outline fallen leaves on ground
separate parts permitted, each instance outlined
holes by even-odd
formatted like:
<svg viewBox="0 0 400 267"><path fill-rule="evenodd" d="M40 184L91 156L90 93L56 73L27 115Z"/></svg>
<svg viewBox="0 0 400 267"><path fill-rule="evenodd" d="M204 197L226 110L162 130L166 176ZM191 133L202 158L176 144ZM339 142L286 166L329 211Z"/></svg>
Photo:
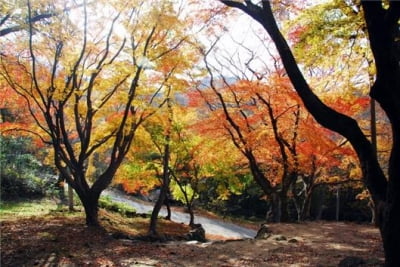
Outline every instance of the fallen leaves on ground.
<svg viewBox="0 0 400 267"><path fill-rule="evenodd" d="M147 242L133 239L136 236L145 234L148 226L148 218L127 219L102 212L101 215L103 228L85 227L83 215L77 216L49 215L38 217L33 217L3 220L1 224L1 266L135 266L271 266L336 266L345 256L356 256L371 260L369 266L379 266L383 260L383 253L378 230L372 226L350 223L322 222L310 222L298 224L271 224L272 236L266 240L218 241L203 243L179 241L179 237L185 234L190 229L184 225L161 220L160 233L178 241L162 242ZM118 232L119 238L114 234Z"/></svg>

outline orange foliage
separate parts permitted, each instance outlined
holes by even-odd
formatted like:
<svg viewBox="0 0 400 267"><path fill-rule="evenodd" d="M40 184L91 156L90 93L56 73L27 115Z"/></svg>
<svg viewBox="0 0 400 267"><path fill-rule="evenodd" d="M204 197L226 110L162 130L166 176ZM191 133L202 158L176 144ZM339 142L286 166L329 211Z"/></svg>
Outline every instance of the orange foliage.
<svg viewBox="0 0 400 267"><path fill-rule="evenodd" d="M204 134L214 139L220 139L231 140L239 144L241 151L247 149L252 151L261 167L265 170L266 175L272 184L279 184L282 178L283 168L282 148L278 144L276 138L281 139L285 144L285 153L288 157L289 171L294 171L300 174L312 175L313 168L312 164L318 165L319 173L327 173L334 167L347 168L344 164L343 158L348 157L351 162L355 163L355 153L347 146L340 145L340 138L328 130L322 127L309 115L292 86L287 76L277 72L269 77L269 82L243 80L239 80L232 84L226 84L222 87L216 88L217 92L210 89L202 89L198 91L192 91L188 93L189 107L197 107L202 113L198 122L194 125L199 133ZM343 101L339 106L350 111L358 111L365 108L368 103L366 99L355 99L354 104ZM223 109L224 104L235 126L228 122L227 117ZM272 120L276 121L278 137L273 134ZM211 112L204 113L207 107L211 108ZM219 99L217 93L223 99L224 103ZM244 140L241 144L240 138Z"/></svg>

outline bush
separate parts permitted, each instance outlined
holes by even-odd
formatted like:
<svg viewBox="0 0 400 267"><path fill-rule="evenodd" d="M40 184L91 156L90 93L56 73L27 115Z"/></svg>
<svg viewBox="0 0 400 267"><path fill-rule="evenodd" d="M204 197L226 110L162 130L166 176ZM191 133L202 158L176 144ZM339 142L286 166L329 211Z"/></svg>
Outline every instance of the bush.
<svg viewBox="0 0 400 267"><path fill-rule="evenodd" d="M0 156L1 176L1 200L8 200L24 198L36 198L43 197L48 189L52 187L56 180L53 175L46 175L47 170L45 169L31 152L30 139L21 137L17 138L0 136L0 142L1 152Z"/></svg>
<svg viewBox="0 0 400 267"><path fill-rule="evenodd" d="M127 204L113 201L110 197L106 196L107 197L100 197L99 202L99 207L105 209L109 211L120 213L122 215L127 217L131 217L135 215L136 214L136 210L132 207Z"/></svg>

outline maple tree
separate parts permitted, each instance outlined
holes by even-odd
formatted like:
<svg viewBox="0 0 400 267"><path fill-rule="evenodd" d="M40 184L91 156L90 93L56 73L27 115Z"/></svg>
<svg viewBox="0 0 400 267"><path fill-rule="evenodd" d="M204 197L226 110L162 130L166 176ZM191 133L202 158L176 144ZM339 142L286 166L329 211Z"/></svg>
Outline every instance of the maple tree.
<svg viewBox="0 0 400 267"><path fill-rule="evenodd" d="M296 18L285 23L284 29L293 48L293 52L298 62L307 69L304 74L318 96L331 107L340 112L356 118L364 134L369 137L373 146L377 153L378 160L385 171L389 160L388 147L391 134L389 129L390 125L383 111L373 98L366 96L370 87L373 83L376 72L371 51L367 45L368 37L364 23L362 11L360 4L335 0L316 5L301 12ZM328 44L321 47L321 43Z"/></svg>
<svg viewBox="0 0 400 267"><path fill-rule="evenodd" d="M269 75L267 71L257 73L249 66L254 58L252 54L246 64L246 70L240 70L239 66L233 66L233 60L226 56L227 62L222 62L217 60L220 66L214 66L205 58L206 66L211 77L209 90L198 89L198 94L204 98L208 107L212 112L212 117L204 124L213 125L211 131L226 132L235 146L247 159L254 179L271 199L272 203L272 216L274 221L289 221L288 208L288 195L294 195L299 219L306 217L307 210L309 210L310 200L315 184L327 183L321 179L322 174L320 169L328 169L341 164L335 159L336 155L326 155L340 148L338 144L310 119L304 110L287 77L279 69L274 73ZM240 75L235 74L232 70L228 77L220 73L222 66L229 66L233 69L238 71ZM300 181L305 185L305 189L295 193L293 191L296 185ZM253 73L257 81L252 81L246 73ZM321 131L320 139L313 137L317 131ZM318 176L317 171L316 164L318 164ZM221 124L221 120L226 122Z"/></svg>
<svg viewBox="0 0 400 267"><path fill-rule="evenodd" d="M172 180L172 185L171 192L174 199L178 200L185 204L190 217L189 221L189 225L194 227L194 201L198 198L200 191L204 190L201 185L207 177L206 167L210 164L210 158L208 154L212 152L209 149L208 139L201 136L193 128L193 124L198 122L196 112L185 106L181 106L175 109L176 118L174 122L172 140L172 152L174 156L171 162L170 169Z"/></svg>
<svg viewBox="0 0 400 267"><path fill-rule="evenodd" d="M163 203L168 204L167 196L172 196L177 200L181 201L187 206L190 217L189 225L194 226L194 215L192 205L196 195L196 186L193 179L190 176L190 172L193 171L197 177L199 167L196 163L192 164L194 160L188 151L189 147L186 143L188 138L183 129L186 124L186 119L180 110L183 108L177 99L170 99L167 108L166 115L167 119L161 118L151 120L146 123L145 128L150 134L158 155L159 163L159 172L156 167L156 176L162 177L160 195L164 190L164 201L160 196L155 206L156 207L158 202L158 210ZM152 228L151 232L155 232Z"/></svg>
<svg viewBox="0 0 400 267"><path fill-rule="evenodd" d="M164 130L164 139L163 145L158 147L159 151L162 156L162 186L157 200L154 206L151 216L149 231L150 234L153 235L157 234L156 227L157 220L159 212L162 206L167 200L168 195L170 188L170 180L171 182L170 173L170 167L169 169L170 161L170 146L172 122L173 118L171 102L170 98L168 96L167 101L167 121L166 126ZM169 211L168 215L170 219L171 213L168 203L167 205Z"/></svg>
<svg viewBox="0 0 400 267"><path fill-rule="evenodd" d="M131 150L124 164L118 173L116 182L122 184L125 191L132 193L146 194L155 188L159 188L160 192L165 186L166 198L164 202L160 201L158 205L166 204L168 209L169 196L181 202L185 205L190 216L189 225L194 226L194 200L197 198L200 191L207 190L203 185L205 180L216 174L214 171L209 171L210 166L214 166L217 157L211 151L214 146L210 144L210 140L206 137L202 137L197 128L191 125L198 123L197 116L197 111L183 103L181 98L184 97L185 93L180 98L178 97L169 100L170 106L161 110L145 122L139 132L138 137ZM131 170L130 166L137 166L136 173L126 173L126 170ZM170 181L165 182L166 166L168 169L168 178ZM150 232L154 234L157 232L153 228ZM169 154L168 159L165 154Z"/></svg>
<svg viewBox="0 0 400 267"><path fill-rule="evenodd" d="M52 17L51 23L32 23L38 4L30 1L24 11L28 18L28 35L24 31L16 32L14 38L20 38L21 42L17 44L5 41L4 45L14 48L1 54L1 76L11 88L24 98L32 116L43 134L53 146L54 154L54 162L57 168L77 193L84 206L87 225L98 225L98 210L97 205L100 194L111 182L115 173L129 150L138 127L161 106L165 103L165 98L159 93L168 89L167 83L171 80L178 81L175 74L181 72L187 65L179 61L182 59L181 48L190 43L190 38L184 34L183 23L179 21L172 4L167 1L157 5L141 2L121 6L117 3L84 3L81 7L74 10L74 15ZM95 175L88 175L87 170L90 162L99 153L105 153L106 163ZM95 26L101 21L106 27ZM64 3L55 3L57 7Z"/></svg>
<svg viewBox="0 0 400 267"><path fill-rule="evenodd" d="M301 72L286 40L280 32L271 7L271 2L265 1L256 4L251 1L228 1L220 0L223 4L240 9L262 25L271 37L277 48L289 77L307 109L321 125L341 134L348 139L356 152L361 165L363 180L370 192L378 212L378 222L384 246L386 266L398 266L400 262L400 257L396 250L399 246L400 234L400 217L397 212L400 206L400 166L399 162L400 148L398 144L400 124L399 115L400 98L398 89L400 85L398 58L399 53L397 44L399 33L398 22L400 14L400 3L396 1L360 1L365 24L367 29L370 48L374 57L374 62L376 69L376 78L370 89L370 94L382 107L389 119L392 127L393 140L391 150L388 175L386 177L378 161L373 147L368 139L364 134L355 120L328 107L314 94Z"/></svg>
<svg viewBox="0 0 400 267"><path fill-rule="evenodd" d="M12 33L29 29L29 23L33 24L46 22L53 17L62 15L69 12L74 9L82 6L75 3L64 2L64 6L58 5L48 5L45 3L37 1L30 1L35 5L35 9L32 15L28 17L28 14L21 14L21 9L24 9L26 5L26 1L15 1L13 2L4 2L0 4L1 17L0 18L0 37L3 37Z"/></svg>

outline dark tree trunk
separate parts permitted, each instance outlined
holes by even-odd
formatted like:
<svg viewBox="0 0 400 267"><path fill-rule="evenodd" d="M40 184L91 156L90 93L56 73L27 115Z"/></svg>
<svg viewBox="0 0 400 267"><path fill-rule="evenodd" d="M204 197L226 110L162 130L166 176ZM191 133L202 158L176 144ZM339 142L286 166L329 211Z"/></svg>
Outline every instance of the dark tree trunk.
<svg viewBox="0 0 400 267"><path fill-rule="evenodd" d="M270 194L271 199L270 203L271 203L269 211L267 213L266 217L267 221L275 222L279 222L281 221L281 217L280 198L278 193L275 192Z"/></svg>
<svg viewBox="0 0 400 267"><path fill-rule="evenodd" d="M194 224L194 217L195 219L194 214L192 207L192 205L188 205L188 212L190 217L189 226L193 226Z"/></svg>
<svg viewBox="0 0 400 267"><path fill-rule="evenodd" d="M190 217L189 222L189 226L194 226L194 217L195 219L193 208L194 193L190 200L189 197L187 193L187 191L185 191L180 183L178 182L179 187L180 187L182 192L183 192L185 198L187 210L189 214Z"/></svg>
<svg viewBox="0 0 400 267"><path fill-rule="evenodd" d="M98 215L98 205L100 194L89 193L86 195L82 196L78 192L78 195L80 195L80 199L84 207L86 219L86 225L88 226L92 226L96 227L100 226Z"/></svg>
<svg viewBox="0 0 400 267"><path fill-rule="evenodd" d="M73 188L68 183L68 203L69 211L74 211L74 195Z"/></svg>
<svg viewBox="0 0 400 267"><path fill-rule="evenodd" d="M371 48L374 56L377 73L375 82L372 87L370 94L381 106L386 113L392 125L392 133L393 141L389 164L387 193L386 198L377 199L375 192L370 191L375 204L376 218L380 228L384 246L386 263L387 266L400 266L400 254L398 251L400 245L400 138L400 47L399 43L400 33L398 23L400 16L400 2L396 1L390 1L390 5L388 9L383 9L381 1L363 1L362 4L364 11L364 15L368 30ZM376 179L371 171L369 179Z"/></svg>
<svg viewBox="0 0 400 267"><path fill-rule="evenodd" d="M296 217L297 221L302 221L303 219L303 215L306 203L307 195L306 197L307 192L305 187L306 187L305 183L303 181L303 188L300 190L295 190L297 189L293 188L297 186L297 184L292 185L291 191L293 195L293 202L295 206L296 210Z"/></svg>
<svg viewBox="0 0 400 267"><path fill-rule="evenodd" d="M149 231L149 235L154 235L154 236L158 235L157 228L158 215L164 202L164 201L166 194L165 185L163 185L158 198L155 204L151 215Z"/></svg>
<svg viewBox="0 0 400 267"><path fill-rule="evenodd" d="M167 209L167 214L165 218L167 220L171 220L171 208L169 199L168 194L169 196L169 191L166 195L164 203Z"/></svg>
<svg viewBox="0 0 400 267"><path fill-rule="evenodd" d="M269 221L280 222L281 218L280 199L279 195L276 191L276 188L272 187L271 183L269 181L260 168L259 169L258 163L255 157L251 151L247 151L246 156L249 162L251 172L254 179L257 184L258 184L265 194L271 198L271 203L270 208L266 215L266 219Z"/></svg>
<svg viewBox="0 0 400 267"><path fill-rule="evenodd" d="M69 199L70 209L73 208L73 189L76 192L84 208L86 219L86 225L96 227L100 226L98 214L98 205L100 196L102 191L107 187L108 183L103 184L104 187L100 187L98 182L96 183L98 180L103 178L103 183L106 176L109 181L111 181L111 176L107 173L103 173L104 177L99 177L98 179L91 188L89 186L86 182L85 175L85 168L77 168L78 171L75 172L76 175L72 181L70 176L65 178L68 182L69 190ZM64 174L70 173L69 171Z"/></svg>
<svg viewBox="0 0 400 267"><path fill-rule="evenodd" d="M56 189L58 193L58 195L60 202L58 204L58 208L62 208L66 203L65 188L64 186L65 180L61 174L60 173L56 183Z"/></svg>
<svg viewBox="0 0 400 267"><path fill-rule="evenodd" d="M282 188L282 190L279 195L280 201L280 222L287 222L290 220L288 210L288 200L287 195L288 189L286 188Z"/></svg>
<svg viewBox="0 0 400 267"><path fill-rule="evenodd" d="M313 186L310 186L309 188L305 190L305 197L303 206L300 217L300 220L303 221L311 217L311 200L313 192Z"/></svg>

